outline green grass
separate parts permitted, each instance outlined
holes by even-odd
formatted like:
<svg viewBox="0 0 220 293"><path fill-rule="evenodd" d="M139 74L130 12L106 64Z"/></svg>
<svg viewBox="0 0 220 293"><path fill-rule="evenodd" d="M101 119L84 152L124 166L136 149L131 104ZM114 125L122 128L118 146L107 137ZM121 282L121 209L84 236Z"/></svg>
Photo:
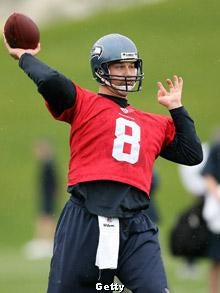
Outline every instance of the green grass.
<svg viewBox="0 0 220 293"><path fill-rule="evenodd" d="M176 73L182 75L184 79L184 89L183 102L195 121L199 135L203 141L209 140L211 131L219 122L219 111L220 107L219 92L220 52L220 1L214 0L209 2L197 0L170 0L159 4L134 8L125 11L115 12L107 11L86 20L75 22L65 22L41 28L41 37L42 49L39 58L73 79L78 83L95 91L98 85L92 80L89 64L89 51L95 40L106 33L117 32L130 36L137 44L144 62L145 79L143 92L130 96L130 102L134 105L147 111L166 114L166 110L156 102L156 81L165 79ZM15 61L8 57L5 49L1 45L0 50L1 91L0 102L0 148L1 152L0 177L1 198L0 207L0 292L8 293L17 292L27 293L32 292L44 292L47 280L48 262L36 262L30 263L24 260L19 253L20 247L32 237L34 205L35 162L32 150L34 141L40 136L49 136L53 141L56 148L62 185L61 205L66 199L66 189L65 185L69 154L68 143L69 127L52 119L46 110L40 97L31 81L21 72ZM168 275L173 292L204 293L207 287L206 274L198 281L192 281L182 282L176 278L175 271L180 265L180 261L169 256L167 245L170 228L177 214L194 199L185 192L180 182L175 165L160 158L156 164L161 177L161 187L158 193L157 198L162 220L160 229L163 249ZM204 262L205 271L208 265Z"/></svg>
<svg viewBox="0 0 220 293"><path fill-rule="evenodd" d="M0 253L0 264L1 262L0 271L0 292L8 293L11 292L21 293L28 292L35 293L46 292L47 281L48 275L49 265L49 261L47 260L29 261L24 258L21 251L13 249L6 249Z"/></svg>

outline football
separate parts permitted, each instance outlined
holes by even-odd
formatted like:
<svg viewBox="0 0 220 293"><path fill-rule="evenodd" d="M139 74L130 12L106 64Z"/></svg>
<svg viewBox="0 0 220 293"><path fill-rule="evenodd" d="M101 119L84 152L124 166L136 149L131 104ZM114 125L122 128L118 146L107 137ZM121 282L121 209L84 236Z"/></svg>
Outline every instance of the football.
<svg viewBox="0 0 220 293"><path fill-rule="evenodd" d="M25 15L20 13L13 13L13 14L9 16L5 23L4 28L4 34L7 41L11 48L12 48L35 49L37 46L39 42L40 38L40 33L38 27L34 21L32 19Z"/></svg>

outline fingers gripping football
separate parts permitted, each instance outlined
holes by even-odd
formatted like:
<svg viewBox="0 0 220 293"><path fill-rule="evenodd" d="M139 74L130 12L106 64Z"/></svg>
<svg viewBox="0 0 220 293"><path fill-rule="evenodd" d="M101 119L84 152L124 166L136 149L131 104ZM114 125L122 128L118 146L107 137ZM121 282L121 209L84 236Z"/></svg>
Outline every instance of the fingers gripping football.
<svg viewBox="0 0 220 293"><path fill-rule="evenodd" d="M4 41L5 46L8 51L9 54L15 59L20 59L20 58L24 53L28 53L34 56L35 55L37 55L41 48L41 47L40 43L38 43L36 48L34 49L29 49L15 48L11 48L7 42L6 38L5 37L6 36L2 36L4 37Z"/></svg>

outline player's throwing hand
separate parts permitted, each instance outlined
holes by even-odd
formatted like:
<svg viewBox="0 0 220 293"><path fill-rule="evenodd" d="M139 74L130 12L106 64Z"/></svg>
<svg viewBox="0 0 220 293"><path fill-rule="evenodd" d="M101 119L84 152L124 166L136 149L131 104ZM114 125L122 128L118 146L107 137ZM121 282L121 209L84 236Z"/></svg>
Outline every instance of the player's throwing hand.
<svg viewBox="0 0 220 293"><path fill-rule="evenodd" d="M183 79L181 78L176 75L173 76L173 81L169 79L166 80L166 82L169 87L168 91L165 87L164 87L162 83L160 82L157 83L158 89L157 96L158 102L164 106L169 110L182 106L181 99L183 83Z"/></svg>
<svg viewBox="0 0 220 293"><path fill-rule="evenodd" d="M15 48L11 48L8 43L3 33L4 43L6 48L11 56L15 59L20 59L20 58L24 53L28 53L32 55L37 55L39 53L40 49L40 43L38 43L37 47L34 49L29 49Z"/></svg>

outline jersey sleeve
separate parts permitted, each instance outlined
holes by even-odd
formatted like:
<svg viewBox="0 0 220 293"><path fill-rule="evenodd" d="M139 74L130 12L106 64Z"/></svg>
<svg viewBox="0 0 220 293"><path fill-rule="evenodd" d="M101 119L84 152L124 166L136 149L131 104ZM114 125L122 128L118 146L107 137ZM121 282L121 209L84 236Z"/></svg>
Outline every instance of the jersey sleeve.
<svg viewBox="0 0 220 293"><path fill-rule="evenodd" d="M72 81L56 70L50 67L30 54L25 53L21 57L19 61L19 65L20 67L36 85L38 89L38 91L43 97L48 107L53 114L53 115L57 117L61 115L65 110L71 108L75 101L75 97L76 93L75 91L75 87Z"/></svg>
<svg viewBox="0 0 220 293"><path fill-rule="evenodd" d="M46 100L46 106L53 117L57 120L65 122L72 125L73 119L75 119L77 115L82 114L82 113L90 103L90 98L89 100L90 95L92 95L94 94L90 92L83 88L82 88L74 83L75 91L76 92L75 97L75 101L73 105L72 103L72 106L64 110L62 113L58 114L51 108L49 103Z"/></svg>
<svg viewBox="0 0 220 293"><path fill-rule="evenodd" d="M65 122L71 124L72 118L74 115L74 111L76 102L71 108L70 106L67 110L66 108L62 113L57 114L46 100L45 103L45 104L47 108L53 117L57 120Z"/></svg>
<svg viewBox="0 0 220 293"><path fill-rule="evenodd" d="M176 133L176 128L174 123L172 119L173 118L167 117L165 132L165 137L162 149L166 148L166 146L167 146L174 140Z"/></svg>

